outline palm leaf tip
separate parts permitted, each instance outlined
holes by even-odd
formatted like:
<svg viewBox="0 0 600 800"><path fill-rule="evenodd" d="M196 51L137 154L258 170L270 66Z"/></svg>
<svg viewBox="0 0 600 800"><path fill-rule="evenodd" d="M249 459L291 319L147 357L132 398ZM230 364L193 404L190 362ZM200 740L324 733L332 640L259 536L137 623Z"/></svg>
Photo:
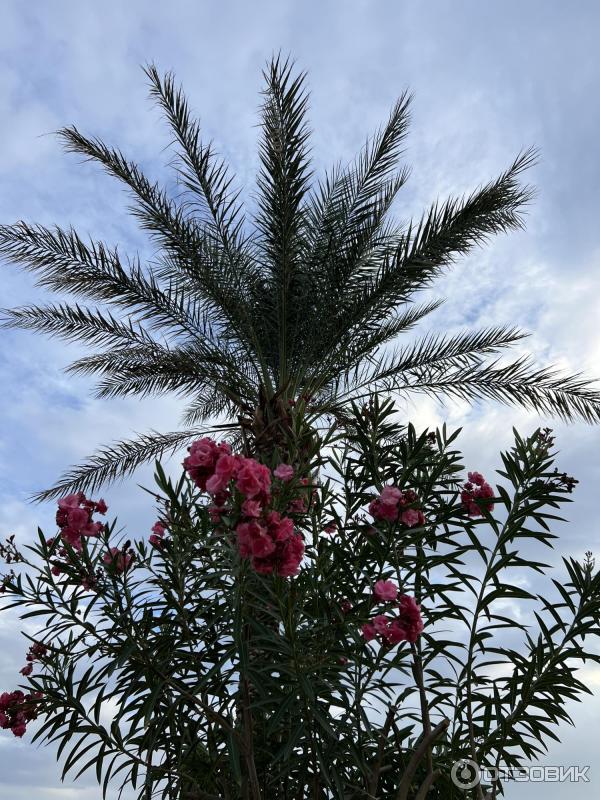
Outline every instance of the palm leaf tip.
<svg viewBox="0 0 600 800"><path fill-rule="evenodd" d="M162 79L155 65L149 64L143 69L150 82L150 95L164 113L178 148L174 162L179 177L184 187L205 210L204 220L211 228L230 259L236 259L236 250L240 243L240 236L244 222L242 208L238 201L240 192L233 189L233 180L224 161L217 158L211 144L204 144L200 137L200 122L192 117L183 89L176 86L174 75L167 72Z"/></svg>
<svg viewBox="0 0 600 800"><path fill-rule="evenodd" d="M72 468L61 476L60 480L51 488L34 493L27 499L37 503L55 499L78 491L93 492L106 483L121 480L132 473L141 465L169 453L173 454L188 442L206 432L191 429L184 431L161 433L153 431L147 434L139 434L138 438L116 442L97 451L84 462Z"/></svg>

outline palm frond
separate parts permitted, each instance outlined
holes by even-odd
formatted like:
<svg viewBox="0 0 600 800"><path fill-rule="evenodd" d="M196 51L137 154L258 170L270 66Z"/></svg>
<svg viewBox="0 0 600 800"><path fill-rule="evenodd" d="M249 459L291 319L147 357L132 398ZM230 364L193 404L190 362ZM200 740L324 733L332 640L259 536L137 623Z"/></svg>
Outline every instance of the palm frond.
<svg viewBox="0 0 600 800"><path fill-rule="evenodd" d="M318 184L307 205L307 238L310 245L308 261L313 267L312 271L338 270L337 262L341 254L345 267L337 276L338 288L342 285L340 279L348 275L348 262L353 261L347 239L355 237L366 223L368 230L376 230L378 221L382 219L399 189L404 185L408 176L406 168L393 175L408 128L411 97L405 92L397 101L385 126L368 141L356 161L344 170L339 169L326 176L325 181ZM373 210L380 206L382 211L373 218ZM387 202L380 202L384 196L388 198ZM345 254L339 252L340 247L345 250Z"/></svg>
<svg viewBox="0 0 600 800"><path fill-rule="evenodd" d="M162 79L156 67L150 64L144 70L151 83L151 94L165 114L180 148L177 159L180 166L178 172L184 186L204 208L207 220L231 262L236 263L240 256L238 246L244 223L242 207L239 201L239 191L232 191L233 180L225 163L217 157L211 144L204 145L201 140L199 122L192 118L183 90L175 85L174 76L169 72Z"/></svg>
<svg viewBox="0 0 600 800"><path fill-rule="evenodd" d="M278 347L271 351L279 381L285 383L287 379L287 360L298 314L297 302L308 288L302 278L299 258L302 248L302 232L304 225L301 204L308 190L310 176L307 145L308 133L306 122L307 95L304 88L305 74L293 77L291 63L276 57L264 73L266 84L265 101L262 107L262 134L260 142L261 170L257 179L258 190L256 224L261 236L260 251L268 271L271 287L271 300L265 298L269 307L264 309L267 339L273 337Z"/></svg>
<svg viewBox="0 0 600 800"><path fill-rule="evenodd" d="M524 210L533 195L531 188L518 183L522 172L535 163L536 151L531 149L521 154L499 178L476 191L466 198L451 198L441 205L435 203L417 225L411 223L393 255L387 259L375 275L358 289L352 288L346 303L341 303L340 308L354 326L362 321L383 318L400 303L404 302L416 291L429 285L442 269L487 240L493 235L522 227Z"/></svg>
<svg viewBox="0 0 600 800"><path fill-rule="evenodd" d="M410 95L404 93L397 101L385 126L368 141L356 161L344 170L338 168L318 185L306 204L305 214L306 222L304 263L312 283L311 290L314 302L308 313L303 314L302 346L307 350L318 343L318 352L310 352L317 361L326 345L337 344L341 332L345 334L344 323L338 315L341 299L348 287L376 270L385 254L394 250L398 240L397 227L386 222L386 217L398 193L408 178L409 169L395 171L409 123ZM316 322L320 327L320 335L317 339L311 334Z"/></svg>
<svg viewBox="0 0 600 800"><path fill-rule="evenodd" d="M198 430L190 429L183 431L164 433L153 431L147 434L140 434L136 438L114 443L98 450L81 464L73 467L61 476L58 482L51 488L31 495L30 499L35 502L41 502L62 497L76 491L93 492L106 483L121 480L132 473L141 465L155 459L159 459L168 454L172 454L192 440L217 430L222 430L225 426L214 428Z"/></svg>
<svg viewBox="0 0 600 800"><path fill-rule="evenodd" d="M351 368L337 374L333 379L332 392L341 398L358 390L378 390L389 382L400 381L409 382L414 374L424 375L427 371L430 375L437 375L474 364L480 364L483 356L495 353L518 342L529 335L512 326L497 326L473 332L460 333L453 336L438 334L429 334L405 348L397 348L388 354L381 356L377 354L367 357L365 353L358 354L351 363Z"/></svg>
<svg viewBox="0 0 600 800"><path fill-rule="evenodd" d="M181 420L181 424L186 427L193 426L211 419L216 419L225 414L230 418L234 418L240 413L240 408L239 404L235 405L227 397L228 392L223 390L223 386L219 383L208 385L202 392L198 392L194 400L187 406L182 415Z"/></svg>
<svg viewBox="0 0 600 800"><path fill-rule="evenodd" d="M181 271L193 280L194 294L202 300L204 306L210 313L215 324L220 324L225 329L232 327L242 341L246 343L249 353L255 346L255 338L249 327L251 317L246 308L246 288L241 274L235 274L227 280L223 268L223 253L217 242L180 206L170 199L157 183L151 183L135 163L128 160L119 150L109 147L99 139L86 137L73 126L62 129L59 133L67 151L81 154L100 163L107 172L125 183L133 194L135 201L130 210L142 226L165 251L168 256L163 262L169 269L169 276L175 271ZM248 264L248 257L242 263Z"/></svg>
<svg viewBox="0 0 600 800"><path fill-rule="evenodd" d="M97 385L96 397L114 397L134 394L147 395L170 391L191 394L205 384L212 385L218 383L228 398L239 404L255 396L257 391L256 378L252 373L252 365L244 364L243 359L224 350L209 350L199 347L195 343L174 348L161 348L146 346L124 347L80 358L67 367L65 371L75 374L101 374L107 377Z"/></svg>
<svg viewBox="0 0 600 800"><path fill-rule="evenodd" d="M502 367L495 364L463 369L437 380L437 385L424 377L423 382L412 387L438 395L442 393L471 401L481 399L491 399L505 404L518 405L544 415L557 416L566 422L579 419L588 423L600 423L600 390L593 388L594 381L583 378L581 374L563 375L555 368L535 368L530 357L524 357Z"/></svg>
<svg viewBox="0 0 600 800"><path fill-rule="evenodd" d="M179 146L176 160L178 176L183 185L195 200L191 205L194 211L200 206L203 211L203 233L210 232L217 245L212 251L208 261L218 267L219 285L211 290L221 307L227 309L229 326L240 327L244 335L237 331L239 340L249 339L252 345L247 352L256 354L265 373L265 362L251 309L261 294L264 282L261 266L252 255L253 248L247 249L248 238L244 234L244 217L238 191L232 189L233 180L224 161L217 157L212 144L202 144L199 122L192 118L183 90L176 87L173 74L167 73L162 80L154 64L144 69L151 83L151 94L165 114ZM180 258L166 258L164 273L173 275L181 269ZM186 275L192 284L198 279L196 271L187 269ZM196 287L188 282L188 289L193 292Z"/></svg>
<svg viewBox="0 0 600 800"><path fill-rule="evenodd" d="M54 291L65 292L111 303L118 307L137 310L138 320L151 320L151 327L165 327L197 335L207 318L193 298L161 288L151 272L145 275L137 259L128 264L128 270L122 263L116 248L112 250L102 243L91 241L85 243L74 229L49 228L39 225L30 225L22 221L10 226L0 226L0 254L36 274L36 284Z"/></svg>
<svg viewBox="0 0 600 800"><path fill-rule="evenodd" d="M421 305L409 306L403 312L398 312L385 322L350 330L339 336L336 347L332 349L328 347L329 353L318 362L318 366L311 372L307 373L306 382L311 388L310 393L319 391L331 381L343 374L349 374L352 369L356 369L364 359L370 359L380 347L412 329L418 322L441 306L444 301L437 299Z"/></svg>
<svg viewBox="0 0 600 800"><path fill-rule="evenodd" d="M45 333L71 341L84 340L87 344L121 346L125 343L161 346L147 332L144 328L130 318L124 321L116 319L111 313L96 309L83 308L76 303L69 305L26 306L14 309L0 309L0 328L17 328Z"/></svg>
<svg viewBox="0 0 600 800"><path fill-rule="evenodd" d="M371 384L371 391L377 388L381 391L397 392L406 395L413 392L424 393L436 398L451 397L471 402L483 399L489 399L508 405L518 405L543 415L557 416L565 421L581 420L588 423L600 423L600 390L593 387L594 381L583 378L580 374L562 376L556 368L535 368L530 358L523 357L503 366L497 361L490 364L478 362L457 365L453 368L443 368L437 369L417 368L407 375L387 376ZM345 398L355 400L369 394L349 391Z"/></svg>

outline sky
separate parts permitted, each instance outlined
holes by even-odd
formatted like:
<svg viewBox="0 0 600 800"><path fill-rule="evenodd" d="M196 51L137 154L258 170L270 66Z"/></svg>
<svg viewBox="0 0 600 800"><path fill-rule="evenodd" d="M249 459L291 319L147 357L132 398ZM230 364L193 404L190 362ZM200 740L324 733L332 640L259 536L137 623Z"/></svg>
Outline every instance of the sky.
<svg viewBox="0 0 600 800"><path fill-rule="evenodd" d="M457 264L434 288L447 302L424 323L424 330L457 330L511 322L532 333L525 345L541 365L551 364L600 378L600 226L600 153L598 148L600 60L596 56L600 6L591 0L571 4L533 0L526 2L341 0L197 2L187 0L84 3L67 0L27 3L5 0L0 5L0 224L18 220L65 225L134 253L149 246L126 215L127 201L121 189L95 167L62 152L53 131L68 123L117 145L157 179L166 175L168 135L149 99L141 65L153 61L161 71L174 70L200 116L206 138L213 139L249 194L256 170L257 115L262 67L273 52L290 53L308 73L314 166L318 174L337 161L349 161L388 114L395 99L407 88L414 94L412 125L405 152L413 172L395 212L401 220L417 214L436 198L469 191L500 173L525 146L538 146L541 160L528 174L538 193L528 213L526 230L496 240ZM65 469L89 456L99 445L148 430L177 430L183 403L176 399L95 400L88 380L65 375L63 368L85 351L78 346L20 331L0 331L0 538L14 532L22 543L34 536L37 527L53 532L54 504L30 505L27 496L52 484ZM527 434L541 424L553 425L560 451L559 466L580 480L555 557L600 550L600 536L595 519L600 429L580 423L569 425L490 403L469 407L414 398L405 413L417 425L465 426L460 441L468 463L485 473L499 466L498 452L510 444L512 426ZM91 777L61 784L53 752L7 735L0 737L0 791L15 800L91 800L99 795ZM542 763L553 765L591 765L589 784L532 783L510 786L506 797L517 800L596 797L600 788L598 744L599 696L570 708L576 727L559 730L563 743L553 745ZM138 484L151 486L150 467L102 494L132 536L145 537L155 516ZM0 687L12 688L27 648L17 617L0 616ZM0 308L51 300L20 267L0 262ZM585 668L581 679L600 694L600 670Z"/></svg>

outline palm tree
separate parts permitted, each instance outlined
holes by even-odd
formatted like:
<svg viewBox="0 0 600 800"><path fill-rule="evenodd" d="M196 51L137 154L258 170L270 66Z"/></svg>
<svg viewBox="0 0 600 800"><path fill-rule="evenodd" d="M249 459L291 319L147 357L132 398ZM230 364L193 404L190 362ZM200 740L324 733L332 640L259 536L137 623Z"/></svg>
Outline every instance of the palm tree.
<svg viewBox="0 0 600 800"><path fill-rule="evenodd" d="M162 78L153 65L145 68L153 97L164 112L178 151L174 163L183 192L173 199L118 150L69 126L58 132L67 150L94 160L126 185L133 198L132 214L158 247L154 263L142 264L138 255L126 258L104 243L84 240L74 229L49 228L24 222L0 227L0 254L38 274L38 285L111 306L124 314L69 303L4 310L2 326L35 330L105 348L72 363L68 372L99 375L96 397L177 393L190 399L179 432L151 433L106 447L64 475L55 486L32 496L39 501L77 490L93 490L103 483L133 472L139 464L180 448L207 429L208 421L222 416L257 439L274 420L289 420L288 405L300 397L311 400L313 419L342 415L344 406L376 390L403 394L413 392L514 403L568 419L600 420L600 392L579 376L561 377L552 369L538 369L525 357L506 364L486 359L526 335L514 327L493 327L457 335L428 335L405 347L395 341L440 305L440 300L415 305L414 296L458 258L497 233L521 227L523 211L532 194L518 179L536 158L531 149L521 154L501 176L467 196L435 203L420 219L403 226L388 218L391 206L409 173L397 166L407 130L410 96L402 94L385 125L369 140L353 164L335 168L320 182L313 181L309 159L305 75L296 73L291 63L276 56L266 68L255 210L247 221L230 173L211 145L202 142L199 127L171 73Z"/></svg>

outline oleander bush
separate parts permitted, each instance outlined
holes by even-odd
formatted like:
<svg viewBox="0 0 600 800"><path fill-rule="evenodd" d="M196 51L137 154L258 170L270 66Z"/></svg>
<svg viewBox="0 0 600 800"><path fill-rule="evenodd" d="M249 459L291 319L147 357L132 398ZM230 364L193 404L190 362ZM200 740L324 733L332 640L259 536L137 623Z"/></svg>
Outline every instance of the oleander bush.
<svg viewBox="0 0 600 800"><path fill-rule="evenodd" d="M483 766L520 765L541 754L561 723L569 720L566 704L589 690L575 675L579 662L600 659L594 652L600 613L600 576L589 553L583 562L569 556L559 571L539 561L541 550L552 547L561 506L568 501L576 481L555 468L552 433L545 428L524 439L515 432L514 445L502 455L495 481L464 464L456 445L459 431L418 431L398 423L392 402L374 397L365 407L354 406L343 431L331 429L296 452L289 449L263 462L224 441L204 437L191 444L180 476L168 477L156 461L154 497L158 517L147 537L134 539L107 520L107 503L75 493L58 500L57 531L30 545L8 540L2 551L10 567L1 584L4 609L39 622L39 633L30 640L19 689L0 695L0 725L20 738L32 720L32 739L55 747L64 775L94 771L105 797L110 786L134 787L139 798L346 798L453 798L502 794L503 784L463 791L451 781L451 766L465 757Z"/></svg>

